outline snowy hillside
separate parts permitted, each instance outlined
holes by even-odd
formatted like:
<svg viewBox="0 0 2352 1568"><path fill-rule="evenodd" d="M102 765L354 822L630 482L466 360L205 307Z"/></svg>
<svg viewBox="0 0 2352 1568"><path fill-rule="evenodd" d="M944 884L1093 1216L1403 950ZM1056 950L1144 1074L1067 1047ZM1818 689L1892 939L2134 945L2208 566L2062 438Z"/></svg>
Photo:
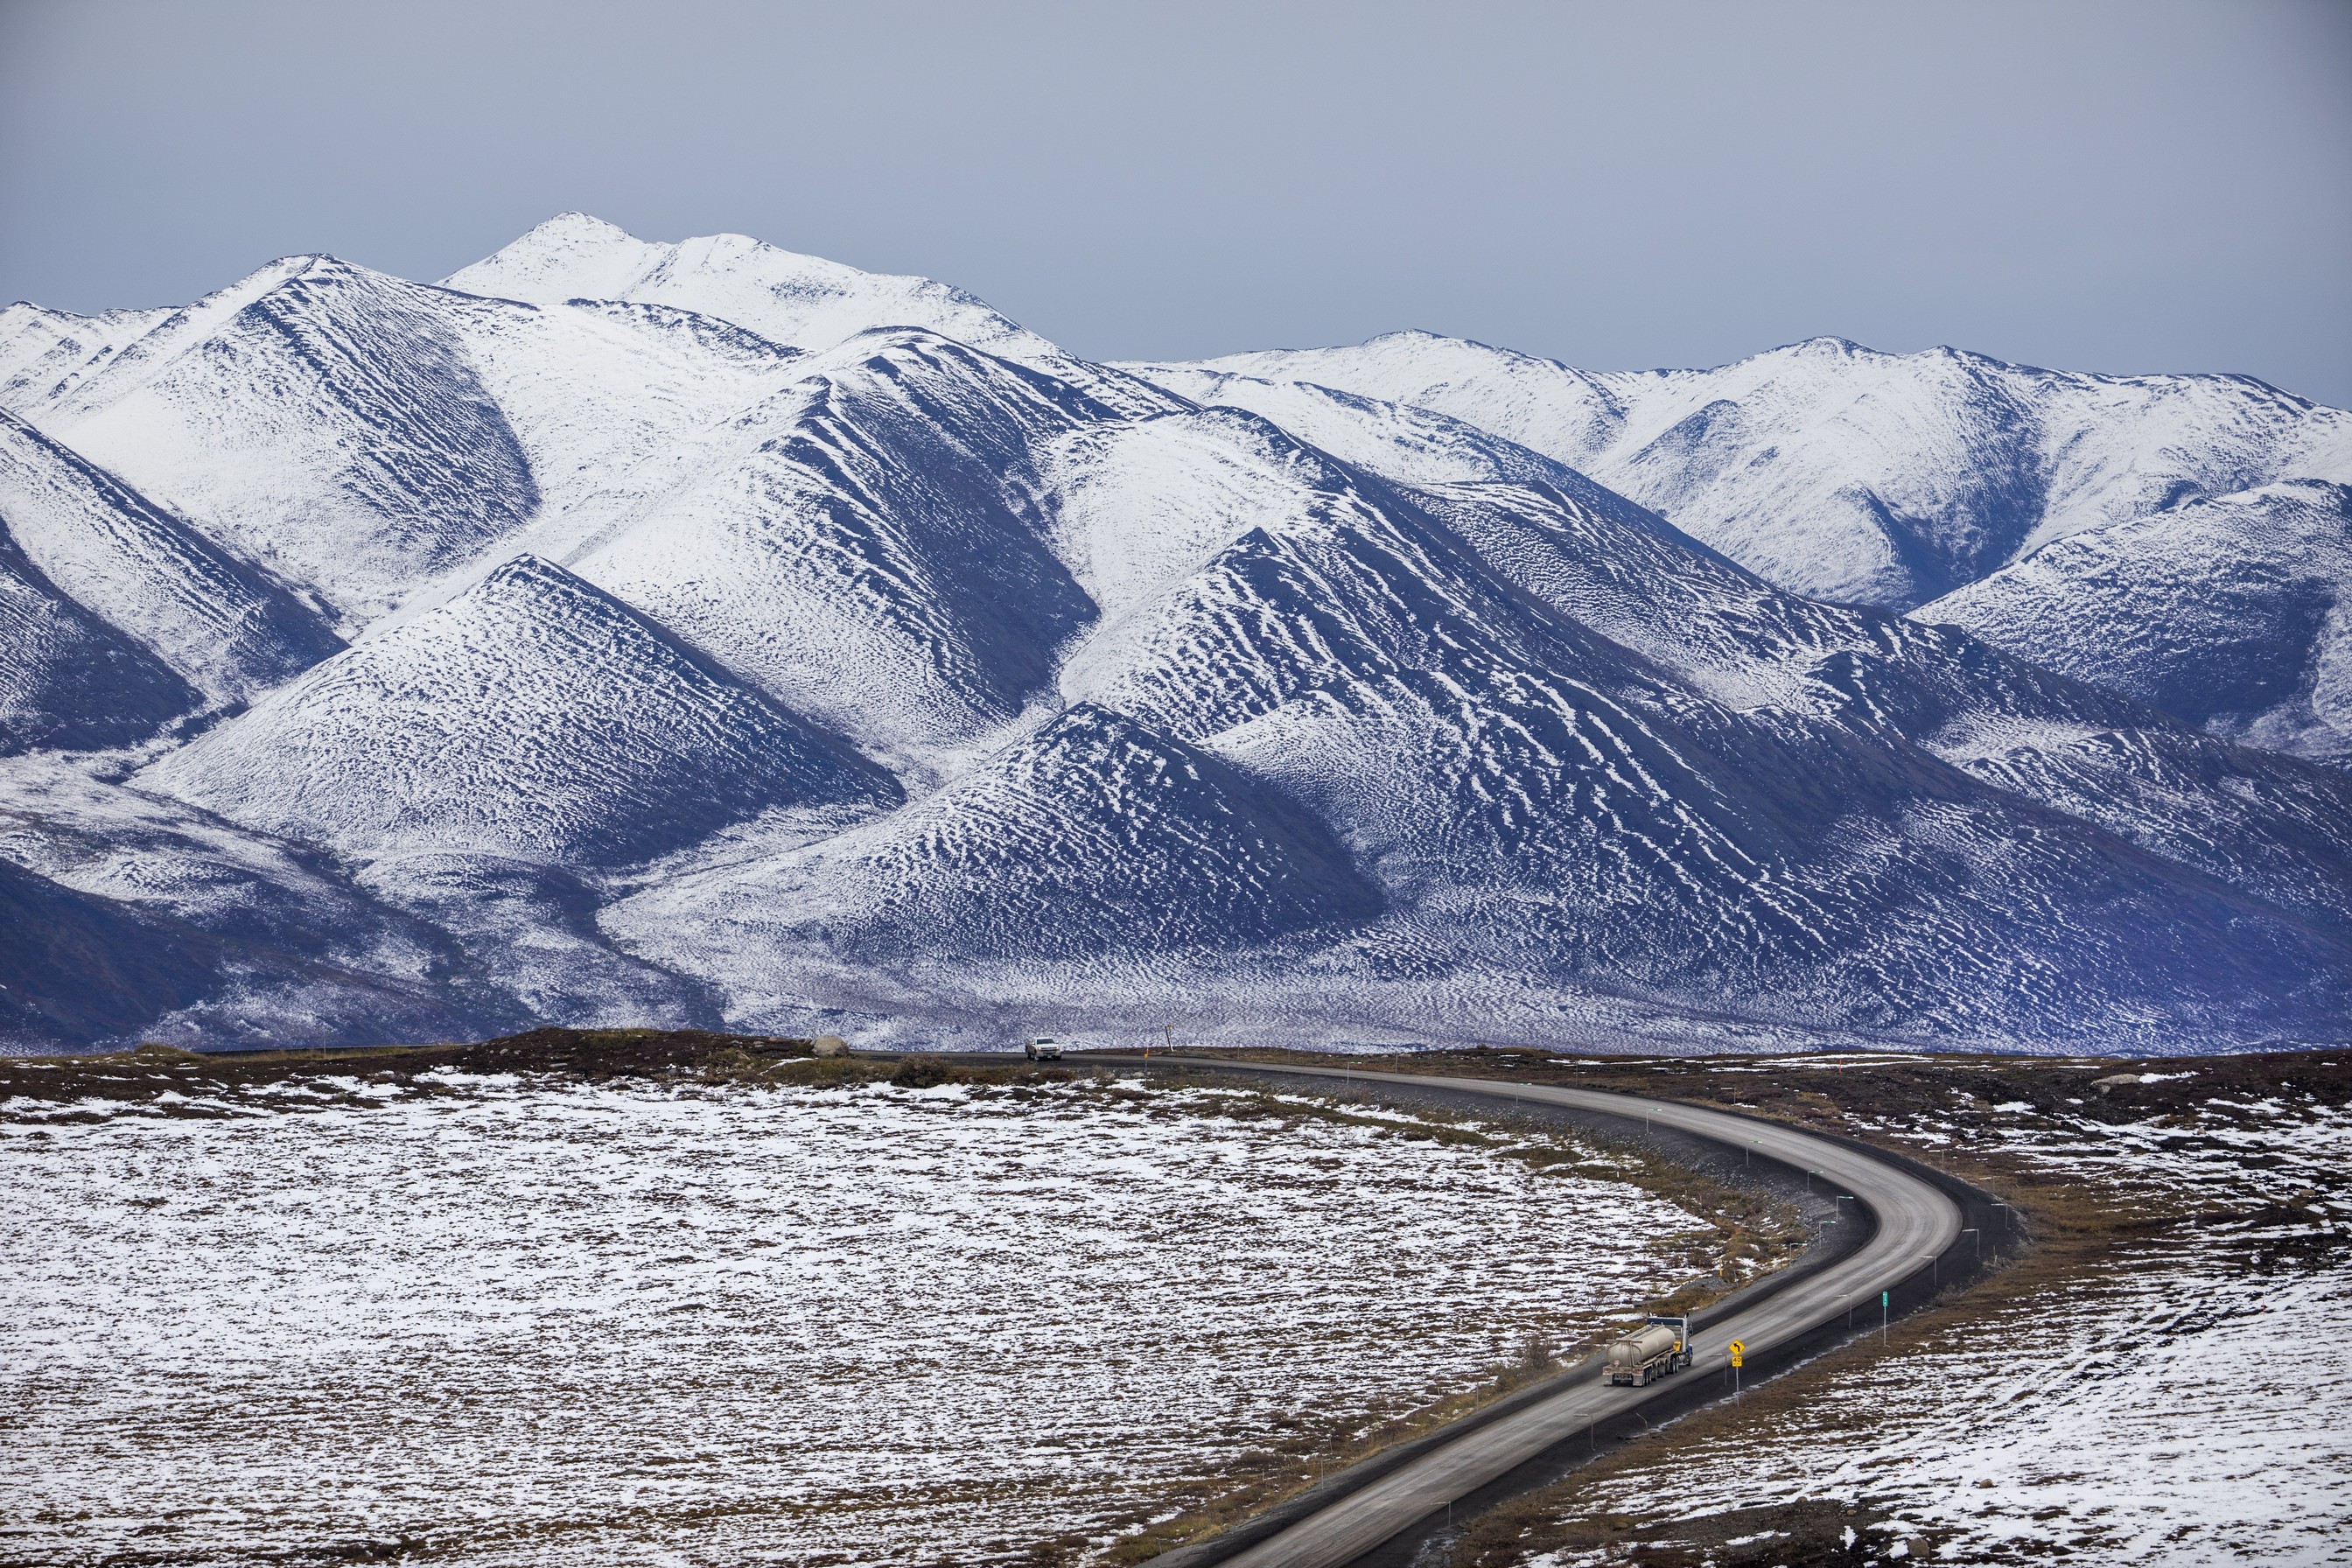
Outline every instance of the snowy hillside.
<svg viewBox="0 0 2352 1568"><path fill-rule="evenodd" d="M1915 612L1919 620L1949 622L2030 660L2139 698L2220 734L2322 761L2352 763L2352 487L2306 479L2200 500L2070 536Z"/></svg>
<svg viewBox="0 0 2352 1568"><path fill-rule="evenodd" d="M165 757L143 776L157 788L256 828L307 839L365 858L396 848L494 853L593 867L650 858L769 808L879 804L898 795L886 775L746 690L658 627L559 569L527 555L509 562L458 600L318 665L250 710Z"/></svg>
<svg viewBox="0 0 2352 1568"><path fill-rule="evenodd" d="M1601 375L1426 335L1136 374L1076 360L950 288L820 263L736 237L655 245L574 215L431 287L317 256L282 260L184 310L74 317L19 305L0 321L0 728L17 921L56 921L96 1002L6 1024L16 1040L450 1033L522 1021L720 1023L973 1041L1181 1017L1198 1036L1707 1041L1843 1037L2168 1050L2336 1032L2352 1007L2352 774L2286 752L2333 758L2342 487L2258 481L2341 457L2346 416L2225 377L2101 379L1815 342L1713 372ZM1790 583L1902 603L1992 571L1916 616L1805 596ZM2089 605L2147 636L2068 640ZM2193 563L2218 557L2229 592L2190 593ZM2189 669L2229 689L2201 710L2178 685Z"/></svg>
<svg viewBox="0 0 2352 1568"><path fill-rule="evenodd" d="M397 586L520 526L539 506L537 483L515 434L483 390L455 332L421 289L322 258L279 264L145 334L63 395L21 410L36 425L283 577L317 590L341 611L366 615L384 607Z"/></svg>
<svg viewBox="0 0 2352 1568"><path fill-rule="evenodd" d="M2047 1011L2092 1016L2126 993L2180 1030L2219 1023L2200 999L2219 990L2253 998L2279 1027L2311 1001L2299 965L2336 962L2262 899L2341 930L2352 898L2352 784L2320 777L2310 798L2238 797L2176 768L2172 794L2100 805L2100 825L2042 817L2023 802L2114 793L2109 759L2059 747L2094 735L2137 752L2164 720L1898 619L1795 602L1621 506L1604 521L1563 497L1493 485L1414 498L1363 479L1251 415L1213 412L1152 420L1068 442L1052 470L1073 570L1104 610L1104 625L1064 663L1062 694L1078 704L1029 745L1065 739L1072 715L1120 712L1146 725L1078 768L1023 746L872 829L770 858L745 845L731 864L653 887L613 911L614 930L673 968L844 1008L971 984L985 960L1005 963L1010 991L1051 992L1109 1016L1140 984L1129 962L1141 931L1146 950L1215 970L1192 949L1353 920L1316 965L1343 973L1363 996L1461 958L1660 997L1736 994L1775 1012L1888 1026L1931 1017L1954 1034L2031 1034ZM1309 861L1275 882L1225 865L1120 759L1165 737L1196 745L1273 786L1330 827L1379 892L1368 899ZM1612 598L1543 563L1586 555L1557 531L1563 512L1600 537L1633 531ZM1281 979L1246 964L1185 987L1225 990L1224 1007L1286 1012ZM1561 596L1556 607L1532 605L1464 546L1485 528L1486 547ZM1653 627L1652 662L1570 617L1580 601L1622 626ZM2177 842L2183 816L2246 840L2231 861ZM1709 669L1735 700L1710 699L1658 665ZM1967 750L1989 728L2010 738L1994 762ZM2204 872L2235 879L2258 897L2214 896ZM1104 961L1092 984L1062 968L1080 952ZM1444 530L1439 502L1475 520ZM2009 771L1990 790L1968 773ZM1087 826L1108 809L1118 832Z"/></svg>
<svg viewBox="0 0 2352 1568"><path fill-rule="evenodd" d="M1092 607L1050 550L1038 499L1037 452L1056 436L1117 420L1113 411L1070 386L923 331L866 332L802 363L800 380L742 411L697 458L688 478L610 525L570 559L579 574L669 624L769 693L904 769L1006 725L1050 687L1055 652L1092 616Z"/></svg>
<svg viewBox="0 0 2352 1568"><path fill-rule="evenodd" d="M473 983L446 932L389 909L350 882L327 858L296 845L245 832L179 803L91 776L119 770L121 756L43 752L0 760L0 876L7 879L7 942L0 944L0 1041L79 1045L159 1034L220 1044L321 1043L339 1039L442 1037L520 1011L499 990Z"/></svg>
<svg viewBox="0 0 2352 1568"><path fill-rule="evenodd" d="M445 286L463 292L545 304L580 298L669 305L736 322L779 342L821 350L877 326L921 326L1005 357L1004 347L1018 345L1042 353L1055 352L972 296L929 279L874 274L814 257L795 254L739 234L704 237L676 244L647 243L586 214L570 213L551 218L499 252L443 279Z"/></svg>
<svg viewBox="0 0 2352 1568"><path fill-rule="evenodd" d="M778 984L798 966L822 971L845 960L912 989L948 979L959 965L1079 962L1129 973L1155 956L1202 946L1240 950L1304 928L1345 926L1378 912L1381 899L1318 821L1223 762L1110 711L1081 703L998 758L902 813L805 848L666 881L617 908L611 920L646 950L681 971Z"/></svg>
<svg viewBox="0 0 2352 1568"><path fill-rule="evenodd" d="M2098 376L2038 370L1946 349L1894 356L1836 339L1814 339L1710 370L1594 374L1463 340L1401 331L1351 348L1244 353L1188 366L1131 366L1195 397L1225 398L1214 377L1308 383L1449 415L1581 469L1780 585L1816 596L1905 609L1969 582L2059 537L2177 504L2295 477L2352 480L2352 416L2242 377L2196 375Z"/></svg>
<svg viewBox="0 0 2352 1568"><path fill-rule="evenodd" d="M40 747L98 749L138 740L199 704L199 695L144 648L98 618L58 589L28 557L0 515L0 754Z"/></svg>
<svg viewBox="0 0 2352 1568"><path fill-rule="evenodd" d="M272 688L341 646L319 613L267 575L235 559L115 479L12 416L0 413L0 515L19 547L47 579L82 605L135 638L214 701L243 701Z"/></svg>
<svg viewBox="0 0 2352 1568"><path fill-rule="evenodd" d="M16 411L44 432L107 467L232 550L324 598L353 630L382 616L422 584L612 488L633 465L676 450L765 390L789 379L793 353L735 327L663 309L615 305L539 308L474 299L315 257L278 262L230 289L147 329L89 375L21 393Z"/></svg>

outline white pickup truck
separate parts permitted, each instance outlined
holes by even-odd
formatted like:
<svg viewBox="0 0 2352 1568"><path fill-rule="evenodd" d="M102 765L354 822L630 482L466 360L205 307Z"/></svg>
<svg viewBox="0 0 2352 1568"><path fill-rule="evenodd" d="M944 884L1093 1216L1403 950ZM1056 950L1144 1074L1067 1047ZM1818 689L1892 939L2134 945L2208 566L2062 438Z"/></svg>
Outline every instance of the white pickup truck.
<svg viewBox="0 0 2352 1568"><path fill-rule="evenodd" d="M1054 1037L1039 1037L1031 1038L1024 1042L1024 1053L1030 1060L1058 1060L1063 1058L1064 1047Z"/></svg>

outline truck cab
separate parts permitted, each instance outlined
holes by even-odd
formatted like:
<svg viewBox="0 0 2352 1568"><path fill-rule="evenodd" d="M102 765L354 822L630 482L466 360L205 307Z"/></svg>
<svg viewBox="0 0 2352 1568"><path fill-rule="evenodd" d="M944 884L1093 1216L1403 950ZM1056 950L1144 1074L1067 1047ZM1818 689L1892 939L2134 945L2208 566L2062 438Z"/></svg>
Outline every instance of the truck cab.
<svg viewBox="0 0 2352 1568"><path fill-rule="evenodd" d="M1056 1039L1047 1037L1035 1037L1024 1041L1024 1054L1030 1060L1062 1060L1064 1047Z"/></svg>

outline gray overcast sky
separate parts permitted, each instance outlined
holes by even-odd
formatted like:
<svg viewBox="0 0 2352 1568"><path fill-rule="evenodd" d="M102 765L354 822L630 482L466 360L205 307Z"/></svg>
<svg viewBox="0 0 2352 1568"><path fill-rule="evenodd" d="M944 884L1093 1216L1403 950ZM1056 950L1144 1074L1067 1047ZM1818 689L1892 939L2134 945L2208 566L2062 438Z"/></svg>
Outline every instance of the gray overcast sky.
<svg viewBox="0 0 2352 1568"><path fill-rule="evenodd" d="M1901 351L1946 342L2069 369L2244 371L2336 405L2352 405L2352 0L1541 5L959 5L246 3L0 0L0 295L79 310L185 300L283 253L320 249L413 278L440 277L562 208L586 209L656 239L731 229L874 269L921 272L961 285L1081 354L1174 357L1343 341L1404 325L1465 334L1605 369L1714 363L1819 332Z"/></svg>

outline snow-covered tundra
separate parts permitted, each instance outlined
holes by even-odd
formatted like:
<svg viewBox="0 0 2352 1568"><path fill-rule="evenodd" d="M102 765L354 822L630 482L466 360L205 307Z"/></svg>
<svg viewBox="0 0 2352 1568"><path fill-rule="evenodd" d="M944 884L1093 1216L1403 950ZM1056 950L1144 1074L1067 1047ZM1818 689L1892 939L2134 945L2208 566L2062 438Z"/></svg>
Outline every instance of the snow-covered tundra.
<svg viewBox="0 0 2352 1568"><path fill-rule="evenodd" d="M1690 1272L1670 1249L1622 1247L1621 1237L1706 1229L1590 1151L1581 1170L1515 1157L1521 1135L1444 1125L1441 1142L1408 1115L1222 1087L781 1088L523 1079L445 1071L388 1083L321 1076L131 1100L21 1097L0 1106L0 1180L11 1195L10 1245L0 1250L0 1558L91 1565L133 1553L205 1563L418 1552L459 1564L1024 1562L1094 1559L1183 1496L1228 1490L1242 1475L1288 1485L1356 1435L1484 1384L1535 1336L1565 1348Z"/></svg>

